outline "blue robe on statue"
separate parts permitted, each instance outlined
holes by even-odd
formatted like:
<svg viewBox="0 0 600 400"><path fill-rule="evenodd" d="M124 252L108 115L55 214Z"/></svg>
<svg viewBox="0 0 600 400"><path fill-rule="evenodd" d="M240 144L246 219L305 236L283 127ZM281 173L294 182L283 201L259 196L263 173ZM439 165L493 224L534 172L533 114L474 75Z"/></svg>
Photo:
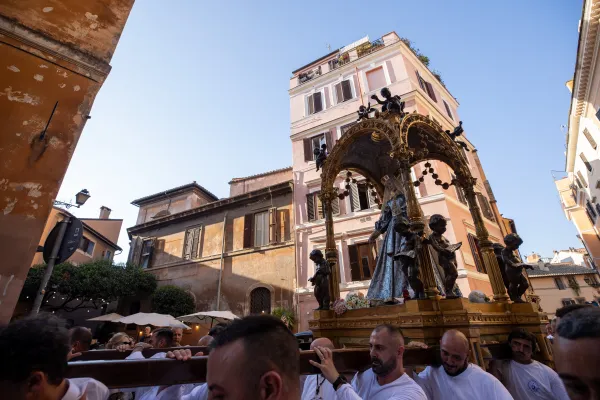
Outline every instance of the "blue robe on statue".
<svg viewBox="0 0 600 400"><path fill-rule="evenodd" d="M403 290L408 289L408 283L402 271L402 266L400 260L394 260L394 256L401 248L402 236L394 230L396 219L403 215L407 219L406 202L404 195L400 194L394 198L389 200L382 211L379 219L375 225L375 229L385 236L378 254L375 269L371 281L366 298L372 301L379 302L392 302L394 298L403 298Z"/></svg>

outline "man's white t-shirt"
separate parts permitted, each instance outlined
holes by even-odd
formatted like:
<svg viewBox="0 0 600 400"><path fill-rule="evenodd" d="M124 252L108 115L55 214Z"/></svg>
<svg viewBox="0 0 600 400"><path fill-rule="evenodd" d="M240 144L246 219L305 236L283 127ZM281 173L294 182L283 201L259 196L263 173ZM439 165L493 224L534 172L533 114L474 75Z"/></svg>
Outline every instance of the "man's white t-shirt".
<svg viewBox="0 0 600 400"><path fill-rule="evenodd" d="M103 383L91 378L75 378L71 379L68 379L68 390L62 398L62 400L76 400L81 399L84 394L85 394L87 400L106 400L109 396L109 390Z"/></svg>
<svg viewBox="0 0 600 400"><path fill-rule="evenodd" d="M311 375L307 376L304 383L304 387L302 393L301 400L314 400L318 399L323 400L333 400L337 399L336 391L333 388L332 384L328 381L320 374L316 375ZM319 392L317 395L317 387L319 387Z"/></svg>
<svg viewBox="0 0 600 400"><path fill-rule="evenodd" d="M341 385L336 392L338 400L358 400L362 399L375 400L427 400L425 393L406 373L399 378L392 382L384 385L379 385L377 378L371 368L366 371L357 374L352 381L352 385L348 384Z"/></svg>
<svg viewBox="0 0 600 400"><path fill-rule="evenodd" d="M447 399L460 400L512 400L512 396L497 378L483 370L478 366L473 364L469 364L466 370L457 376L451 376L447 374L442 366L438 367L433 367L429 366L419 374L415 374L414 379L424 390L429 400Z"/></svg>
<svg viewBox="0 0 600 400"><path fill-rule="evenodd" d="M556 372L544 364L534 361L529 364L522 364L509 360L502 363L499 369L502 376L502 381L515 400L528 400L532 399L555 400L570 400L562 381Z"/></svg>
<svg viewBox="0 0 600 400"><path fill-rule="evenodd" d="M197 386L192 390L192 391L187 394L181 396L181 400L208 400L209 394L208 385L206 384L201 384Z"/></svg>

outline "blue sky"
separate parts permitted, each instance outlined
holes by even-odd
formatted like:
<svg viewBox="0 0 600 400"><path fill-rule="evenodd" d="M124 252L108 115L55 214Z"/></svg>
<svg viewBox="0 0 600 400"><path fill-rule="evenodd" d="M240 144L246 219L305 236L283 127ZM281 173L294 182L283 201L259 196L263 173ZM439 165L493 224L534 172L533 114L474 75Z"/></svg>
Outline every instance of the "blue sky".
<svg viewBox="0 0 600 400"><path fill-rule="evenodd" d="M125 261L129 242L124 228L134 225L138 209L129 203L134 199L196 180L219 197L227 197L229 179L292 165L288 90L291 71L328 53L327 44L336 49L367 35L373 40L392 30L409 39L431 60L430 68L440 70L448 88L460 103L459 112L469 138L476 147L503 214L514 219L524 240L523 253L539 252L549 257L554 249L580 245L574 227L563 215L550 170L564 170L565 136L560 127L567 122L570 95L564 83L573 77L582 0L447 1L389 2L328 1L307 3L264 1L213 2L194 0L163 1L137 0L111 63L113 69L98 95L57 199L68 200L84 186L93 195L85 206L73 213L82 217L97 217L101 204L113 209L111 217L125 219L119 242L124 251L116 260Z"/></svg>

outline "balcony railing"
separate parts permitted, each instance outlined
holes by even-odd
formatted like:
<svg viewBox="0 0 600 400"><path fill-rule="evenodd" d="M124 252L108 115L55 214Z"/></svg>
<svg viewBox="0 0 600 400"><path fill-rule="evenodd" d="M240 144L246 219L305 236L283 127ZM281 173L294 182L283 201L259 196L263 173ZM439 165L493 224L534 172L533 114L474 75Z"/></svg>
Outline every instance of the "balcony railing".
<svg viewBox="0 0 600 400"><path fill-rule="evenodd" d="M398 37L394 35L389 35L384 39L383 37L372 41L367 41L349 49L345 47L341 48L336 56L327 62L328 69L324 73L332 71L359 59L400 41ZM298 85L301 85L321 75L322 74L321 65L306 72L300 73L298 76Z"/></svg>

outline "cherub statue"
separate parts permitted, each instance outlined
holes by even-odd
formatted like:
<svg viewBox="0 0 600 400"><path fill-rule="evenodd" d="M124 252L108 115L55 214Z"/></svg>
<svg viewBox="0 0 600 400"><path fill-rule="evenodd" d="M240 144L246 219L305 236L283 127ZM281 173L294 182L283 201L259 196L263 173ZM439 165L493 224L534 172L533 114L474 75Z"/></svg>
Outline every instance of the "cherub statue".
<svg viewBox="0 0 600 400"><path fill-rule="evenodd" d="M397 252L395 253L394 258L399 260L403 274L408 281L414 293L413 299L424 299L425 295L424 291L423 284L419 278L419 267L417 257L417 253L421 247L421 239L418 234L410 231L410 223L406 217L401 217L396 219L394 229L400 236L400 245Z"/></svg>
<svg viewBox="0 0 600 400"><path fill-rule="evenodd" d="M357 122L359 122L363 119L367 119L369 118L369 114L377 110L374 110L371 106L370 101L366 107L363 105L360 106L358 112L357 110L358 116Z"/></svg>
<svg viewBox="0 0 600 400"><path fill-rule="evenodd" d="M451 139L454 142L459 146L463 148L466 151L470 151L467 145L463 141L459 141L455 139L462 135L464 131L462 127L462 121L459 121L459 125L458 126L454 128L453 133L448 130L444 131Z"/></svg>
<svg viewBox="0 0 600 400"><path fill-rule="evenodd" d="M523 268L534 269L531 265L524 263L515 255L514 251L518 249L523 242L517 233L512 233L505 236L504 241L506 246L502 251L502 258L504 262L507 279L509 283L509 296L513 302L521 303L524 302L521 298L529 286L527 279L522 273Z"/></svg>
<svg viewBox="0 0 600 400"><path fill-rule="evenodd" d="M384 88L380 90L380 94L384 97L384 101L380 100L377 95L372 95L371 98L377 101L378 104L382 105L382 112L388 111L391 113L397 113L403 115L404 111L405 104L397 94L393 96L388 88Z"/></svg>
<svg viewBox="0 0 600 400"><path fill-rule="evenodd" d="M315 159L316 163L316 171L320 171L319 170L323 165L327 157L327 146L326 144L322 144L320 149L316 148L314 150Z"/></svg>
<svg viewBox="0 0 600 400"><path fill-rule="evenodd" d="M462 242L452 244L442 235L445 233L447 223L445 217L439 214L435 214L430 217L429 227L433 231L429 236L429 244L438 252L438 261L444 272L444 288L447 300L448 299L457 297L451 293L453 292L454 285L458 276L456 262L456 256L455 252L461 247Z"/></svg>
<svg viewBox="0 0 600 400"><path fill-rule="evenodd" d="M329 264L325 259L321 251L316 249L310 253L309 258L316 264L316 270L314 276L308 280L310 281L314 287L314 295L319 304L318 310L329 310L330 305L329 277L331 272Z"/></svg>

